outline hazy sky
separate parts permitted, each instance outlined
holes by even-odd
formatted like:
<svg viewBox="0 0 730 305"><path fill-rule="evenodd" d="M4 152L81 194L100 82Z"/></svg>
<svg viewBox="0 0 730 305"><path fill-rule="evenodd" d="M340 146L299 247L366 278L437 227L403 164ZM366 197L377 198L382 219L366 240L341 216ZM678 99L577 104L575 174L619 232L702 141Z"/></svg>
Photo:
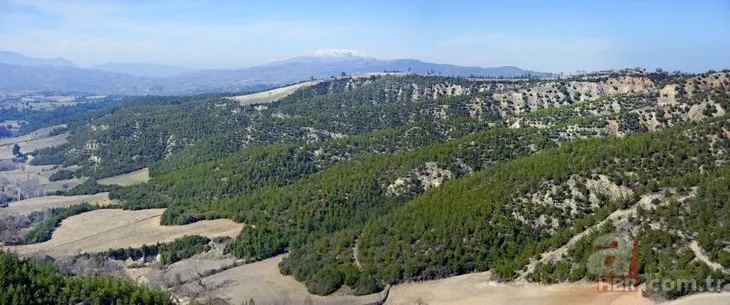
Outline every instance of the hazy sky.
<svg viewBox="0 0 730 305"><path fill-rule="evenodd" d="M141 62L167 64L198 68L239 68L312 53L319 49L339 48L357 50L379 59L412 58L435 62L483 66L511 65L533 70L560 72L639 66L649 68L662 67L669 70L700 71L730 67L730 0L659 1L623 0L542 1L518 0L492 1L418 1L377 0L361 1L276 1L272 0L208 1L163 0L159 1L47 0L0 0L0 50L14 51L36 57L63 57L83 66L109 62Z"/></svg>

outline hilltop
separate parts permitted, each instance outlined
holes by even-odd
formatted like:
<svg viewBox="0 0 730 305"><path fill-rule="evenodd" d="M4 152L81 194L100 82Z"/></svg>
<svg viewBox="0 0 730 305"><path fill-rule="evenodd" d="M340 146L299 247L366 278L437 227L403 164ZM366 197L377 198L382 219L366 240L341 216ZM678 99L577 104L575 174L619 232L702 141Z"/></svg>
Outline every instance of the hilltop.
<svg viewBox="0 0 730 305"><path fill-rule="evenodd" d="M6 52L0 55L0 92L33 92L37 91L82 92L90 94L143 95L149 94L182 95L215 92L231 92L256 91L261 89L299 82L313 78L324 79L346 75L388 71L397 71L418 74L430 74L448 76L511 77L529 76L534 77L546 77L552 74L524 70L514 67L484 68L429 63L411 59L380 60L351 53L344 54L328 52L319 53L315 56L298 57L290 59L242 69L211 69L195 70L165 65L134 63L109 63L90 67L89 69L79 68L69 61L62 59L46 60L27 57L16 53Z"/></svg>
<svg viewBox="0 0 730 305"><path fill-rule="evenodd" d="M599 232L620 231L642 240L640 267L643 281L666 277L729 279L730 262L721 245L729 238L724 229L725 208L710 213L720 198L726 198L730 140L730 71L687 74L626 69L554 79L489 79L419 75L405 73L331 78L242 95L223 94L129 97L62 120L67 137L62 145L35 150L28 166L55 166L47 175L50 182L83 181L59 195L108 194L132 218L142 209L159 216L159 225L205 226L215 219L228 219L244 225L233 240L213 242L202 256L217 264L210 272L221 275L193 275L177 289L169 273L146 277L188 297L233 295L230 288L211 289L197 287L194 281L217 283L235 276L238 267L249 271L257 260L268 268L277 262L281 273L304 283L310 293L370 302L391 285L487 271L492 280L549 284L596 280L585 268L591 242ZM675 289L652 294L654 298L672 299L694 292ZM41 127L36 110L11 114ZM68 223L90 222L82 217L96 213L85 212ZM347 62L354 54L339 54ZM108 182L125 180L124 186ZM145 177L128 179L142 172Z"/></svg>

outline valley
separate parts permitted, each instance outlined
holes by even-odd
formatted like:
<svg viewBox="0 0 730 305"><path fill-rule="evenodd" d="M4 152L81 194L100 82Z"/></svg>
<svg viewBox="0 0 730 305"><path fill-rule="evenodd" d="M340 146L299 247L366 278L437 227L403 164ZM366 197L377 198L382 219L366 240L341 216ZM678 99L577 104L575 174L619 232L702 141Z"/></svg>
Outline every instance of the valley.
<svg viewBox="0 0 730 305"><path fill-rule="evenodd" d="M65 276L104 275L124 278L171 295L174 302L186 304L239 304L253 299L258 304L564 304L684 304L725 302L727 293L701 293L689 290L650 291L645 284L652 280L679 277L701 280L707 277L730 281L721 269L730 267L730 254L722 244L729 238L724 222L728 172L730 88L728 71L684 75L627 69L609 73L552 79L478 80L456 77L403 74L372 75L315 81L244 95L218 94L131 97L105 102L60 119L46 120L42 112L62 110L22 110L16 120L27 118L32 130L10 127L15 136L2 139L8 169L0 172L9 206L0 209L2 248L24 257L48 256ZM641 240L638 266L644 291L629 293L596 291L596 275L585 270L597 234L617 231ZM34 191L20 184L33 178Z"/></svg>
<svg viewBox="0 0 730 305"><path fill-rule="evenodd" d="M432 1L238 1L0 0L0 305L718 305L730 303L730 56L730 8L727 1Z"/></svg>

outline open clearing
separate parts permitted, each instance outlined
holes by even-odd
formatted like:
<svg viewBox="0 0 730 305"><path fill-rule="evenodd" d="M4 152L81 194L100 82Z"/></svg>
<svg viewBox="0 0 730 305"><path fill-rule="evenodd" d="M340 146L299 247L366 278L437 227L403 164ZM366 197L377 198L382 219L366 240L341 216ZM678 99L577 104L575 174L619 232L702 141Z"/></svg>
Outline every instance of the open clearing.
<svg viewBox="0 0 730 305"><path fill-rule="evenodd" d="M574 304L599 305L652 305L657 303L641 296L641 292L599 292L595 283L582 282L567 284L544 285L529 283L524 284L500 283L490 280L490 272L461 275L439 280L408 283L393 286L389 292L385 305L441 304L450 305L468 305L501 304L526 305L534 304L549 305L570 305ZM318 296L309 294L304 284L291 277L279 274L278 265L284 255L261 261L243 265L203 278L207 296L221 298L233 304L238 304L252 298L259 304L373 304L381 300L382 294L374 294L363 296L347 295L339 291L327 296ZM666 303L659 303L670 305L689 305L694 304L715 305L730 303L730 293L705 293L690 296ZM196 281L184 285L180 291L187 293L203 293L202 289ZM204 264L199 264L201 271L212 269ZM183 275L193 272L177 269ZM178 263L191 264L186 259Z"/></svg>
<svg viewBox="0 0 730 305"><path fill-rule="evenodd" d="M67 125L54 125L56 126L45 127L29 133L25 135L15 137L5 138L0 139L0 145L3 146L8 145L19 144L33 140L45 138L49 137L50 132L58 128L63 128ZM5 125L7 124L15 126L18 128L18 121L5 121L1 124Z"/></svg>
<svg viewBox="0 0 730 305"><path fill-rule="evenodd" d="M238 101L241 105L245 105L266 103L270 103L276 101L285 97L291 94L297 90L303 88L309 87L319 82L320 81L308 81L292 85L278 88L262 92L238 96L231 97L231 99Z"/></svg>
<svg viewBox="0 0 730 305"><path fill-rule="evenodd" d="M0 159L8 159L13 158L12 149L15 144L19 145L22 153L28 153L38 149L65 144L70 133L66 132L55 136L49 136L50 132L56 129L65 127L65 125L57 125L39 129L28 134L16 137L6 138L0 139Z"/></svg>
<svg viewBox="0 0 730 305"><path fill-rule="evenodd" d="M149 168L144 168L139 170L128 173L110 177L98 180L97 183L101 185L112 185L127 186L146 182L150 179L149 174Z"/></svg>
<svg viewBox="0 0 730 305"><path fill-rule="evenodd" d="M637 293L614 292L616 293L598 292L596 284L588 284L584 283L574 284L543 285L533 284L501 284L490 280L490 272L469 274L433 281L397 285L392 288L386 305L424 304L461 304L465 305L502 304L527 304L558 305L581 304L593 305L606 304L651 304Z"/></svg>
<svg viewBox="0 0 730 305"><path fill-rule="evenodd" d="M94 195L62 196L49 196L32 198L9 203L9 207L5 208L0 208L0 217L13 214L27 215L35 211L41 211L53 208L66 207L86 202L87 203L97 205L104 205L111 204L114 202L108 198L108 193L99 193Z"/></svg>
<svg viewBox="0 0 730 305"><path fill-rule="evenodd" d="M84 182L86 178L75 178L66 180L54 181L50 181L49 177L60 169L55 166L50 165L44 166L36 166L25 163L15 163L9 160L5 160L1 162L8 162L8 164L12 164L15 168L11 170L0 171L0 187L2 187L2 192L6 197L15 198L29 198L49 195L61 190L68 190ZM73 169L76 167L67 167L66 169Z"/></svg>
<svg viewBox="0 0 730 305"><path fill-rule="evenodd" d="M204 286L211 290L207 295L221 298L231 302L231 304L239 304L243 301L253 298L257 304L371 304L380 300L380 294L374 294L363 296L344 295L337 292L328 296L318 296L309 294L305 285L291 277L280 274L278 266L284 255L257 262L237 267L203 278ZM194 291L202 289L196 282L184 285L183 290ZM311 298L311 303L305 302Z"/></svg>
<svg viewBox="0 0 730 305"><path fill-rule="evenodd" d="M236 237L244 225L225 219L202 221L182 226L160 226L161 215L165 209L156 209L132 211L116 209L102 209L76 215L64 220L61 225L53 234L51 240L43 243L9 247L5 247L21 254L44 254L55 257L67 256L87 252L99 252L114 248L140 247L145 244L149 245L157 243L169 242L186 235L198 235L210 237L225 236Z"/></svg>
<svg viewBox="0 0 730 305"><path fill-rule="evenodd" d="M433 281L396 285L391 290L386 305L437 304L459 305L512 304L570 305L574 304L599 305L652 305L657 303L641 296L640 292L598 292L596 283L578 283L549 285L529 284L504 284L489 280L489 272L464 275ZM730 293L700 293L662 304L673 305L689 305L696 304L711 305L730 304Z"/></svg>
<svg viewBox="0 0 730 305"><path fill-rule="evenodd" d="M664 304L668 305L692 305L696 304L709 305L725 305L730 304L730 293L724 292L722 293L704 293L693 295L670 302Z"/></svg>
<svg viewBox="0 0 730 305"><path fill-rule="evenodd" d="M67 139L70 134L69 131L55 136L18 141L19 138L25 138L26 136L15 138L5 139L6 144L0 146L0 159L8 159L13 158L12 150L15 144L20 145L21 152L28 153L38 149L61 145L67 142Z"/></svg>

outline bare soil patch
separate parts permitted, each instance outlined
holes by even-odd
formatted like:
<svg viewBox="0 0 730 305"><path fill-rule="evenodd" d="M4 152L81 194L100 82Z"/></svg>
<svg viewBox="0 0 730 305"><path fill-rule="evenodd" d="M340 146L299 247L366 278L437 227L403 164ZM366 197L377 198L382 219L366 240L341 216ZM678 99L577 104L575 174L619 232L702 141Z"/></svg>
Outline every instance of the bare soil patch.
<svg viewBox="0 0 730 305"><path fill-rule="evenodd" d="M693 295L686 297L670 302L664 303L667 305L693 305L697 304L708 305L723 305L730 304L730 293L726 292L721 293L702 293Z"/></svg>
<svg viewBox="0 0 730 305"><path fill-rule="evenodd" d="M291 277L281 275L277 266L285 255L282 255L265 260L236 267L207 277L203 279L204 288L197 283L189 283L179 289L188 293L197 293L226 300L232 304L239 304L244 301L253 298L257 304L372 304L380 300L380 294L375 294L360 296L345 295L337 292L328 296L318 296L309 294L304 284Z"/></svg>
<svg viewBox="0 0 730 305"><path fill-rule="evenodd" d="M502 284L489 280L490 274L486 272L458 276L435 281L405 284L394 286L391 290L386 305L424 304L458 304L462 305L507 304L528 304L559 305L582 304L590 305L615 304L651 304L637 293L613 292L598 292L596 284L581 283L573 284L562 284L545 286L536 284L517 285L513 284Z"/></svg>

